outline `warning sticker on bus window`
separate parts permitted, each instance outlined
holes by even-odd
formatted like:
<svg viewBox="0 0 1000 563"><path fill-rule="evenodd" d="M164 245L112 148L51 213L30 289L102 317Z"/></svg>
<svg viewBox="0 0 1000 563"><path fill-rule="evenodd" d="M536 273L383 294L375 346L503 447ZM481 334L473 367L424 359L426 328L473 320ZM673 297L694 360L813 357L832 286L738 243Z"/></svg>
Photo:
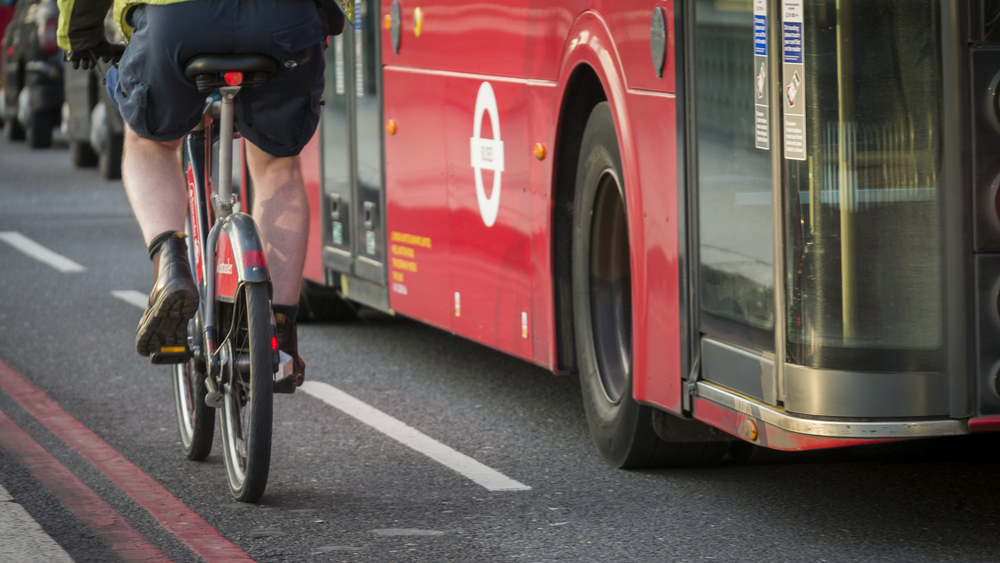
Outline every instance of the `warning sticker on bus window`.
<svg viewBox="0 0 1000 563"><path fill-rule="evenodd" d="M754 36L754 61L755 77L754 81L755 103L755 147L759 149L770 150L770 112L768 78L768 53L767 0L754 0L754 24L753 28Z"/></svg>
<svg viewBox="0 0 1000 563"><path fill-rule="evenodd" d="M806 76L805 67L805 51L803 5L803 0L782 0L782 45L783 49L782 80L782 94L784 113L784 144L785 158L791 160L806 160L807 151L806 122L807 91L804 80Z"/></svg>

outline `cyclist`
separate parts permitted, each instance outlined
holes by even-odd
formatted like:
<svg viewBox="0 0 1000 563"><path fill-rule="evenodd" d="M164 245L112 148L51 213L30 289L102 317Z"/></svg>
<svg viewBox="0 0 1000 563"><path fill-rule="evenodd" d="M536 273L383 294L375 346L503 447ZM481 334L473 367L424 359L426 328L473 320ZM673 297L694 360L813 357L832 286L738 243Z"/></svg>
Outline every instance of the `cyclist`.
<svg viewBox="0 0 1000 563"><path fill-rule="evenodd" d="M186 183L177 155L181 139L200 122L206 99L184 73L184 64L193 56L205 53L258 53L271 55L280 65L263 90L243 90L236 99L234 125L247 142L247 160L255 191L253 216L259 228L267 256L273 287L273 307L280 349L293 358L292 374L275 383L274 392L291 393L304 381L305 363L297 350L296 316L308 235L309 214L298 154L317 130L322 92L326 36L342 32L345 18L336 5L310 0L149 0L145 3L114 0L114 18L130 44L120 59L113 97L126 124L122 167L124 187L153 261L154 285L136 334L136 350L145 357L162 347L186 345L187 323L197 310L198 292L190 271L184 232L187 203ZM60 14L58 41L68 61L86 68L117 56L116 47L105 40L104 20L113 0L59 0Z"/></svg>

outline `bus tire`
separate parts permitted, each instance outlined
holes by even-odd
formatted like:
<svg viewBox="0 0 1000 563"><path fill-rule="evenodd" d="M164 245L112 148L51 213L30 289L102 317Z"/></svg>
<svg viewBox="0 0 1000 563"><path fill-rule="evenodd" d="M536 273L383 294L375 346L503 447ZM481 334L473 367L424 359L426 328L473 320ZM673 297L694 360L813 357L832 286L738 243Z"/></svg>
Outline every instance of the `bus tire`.
<svg viewBox="0 0 1000 563"><path fill-rule="evenodd" d="M726 442L663 441L654 428L654 408L637 403L632 394L632 315L630 251L621 160L613 117L608 102L602 102L594 108L585 128L577 172L574 208L572 267L574 322L580 381L587 420L591 435L602 457L612 466L625 469L656 467L702 465L720 460L729 448Z"/></svg>
<svg viewBox="0 0 1000 563"><path fill-rule="evenodd" d="M356 309L339 295L335 289L326 287L304 278L300 294L297 322L342 322L354 320L356 316Z"/></svg>

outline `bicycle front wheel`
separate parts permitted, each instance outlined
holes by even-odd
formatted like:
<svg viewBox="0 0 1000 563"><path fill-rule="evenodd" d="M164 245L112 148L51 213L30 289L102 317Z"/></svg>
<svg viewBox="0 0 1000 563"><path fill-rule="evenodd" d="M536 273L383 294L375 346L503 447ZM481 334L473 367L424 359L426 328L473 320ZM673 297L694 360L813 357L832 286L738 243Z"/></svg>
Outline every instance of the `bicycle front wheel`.
<svg viewBox="0 0 1000 563"><path fill-rule="evenodd" d="M219 348L224 361L222 366L224 378L222 389L225 404L219 409L224 459L228 481L232 495L241 502L255 502L262 496L268 479L272 430L273 357L269 299L266 285L262 283L246 283L237 298L229 326L220 334L229 334Z"/></svg>

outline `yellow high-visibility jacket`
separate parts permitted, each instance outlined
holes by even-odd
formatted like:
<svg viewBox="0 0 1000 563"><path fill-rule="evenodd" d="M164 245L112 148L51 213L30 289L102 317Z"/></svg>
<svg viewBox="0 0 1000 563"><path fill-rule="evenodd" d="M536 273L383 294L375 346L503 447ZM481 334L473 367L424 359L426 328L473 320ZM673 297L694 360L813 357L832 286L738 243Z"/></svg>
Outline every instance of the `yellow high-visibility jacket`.
<svg viewBox="0 0 1000 563"><path fill-rule="evenodd" d="M124 21L128 8L141 4L152 4L159 5L170 4L188 0L144 0L140 2L132 0L57 0L59 11L59 21L57 37L59 47L65 50L80 50L92 47L104 37L104 20L109 8L114 8L113 17L126 39L130 39L132 30ZM69 39L72 34L73 40Z"/></svg>

